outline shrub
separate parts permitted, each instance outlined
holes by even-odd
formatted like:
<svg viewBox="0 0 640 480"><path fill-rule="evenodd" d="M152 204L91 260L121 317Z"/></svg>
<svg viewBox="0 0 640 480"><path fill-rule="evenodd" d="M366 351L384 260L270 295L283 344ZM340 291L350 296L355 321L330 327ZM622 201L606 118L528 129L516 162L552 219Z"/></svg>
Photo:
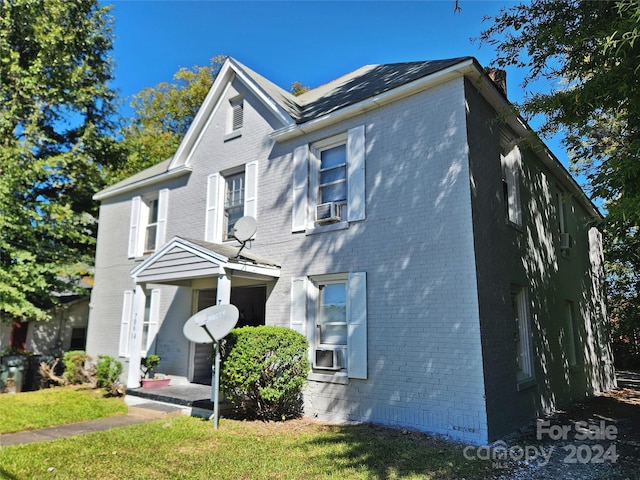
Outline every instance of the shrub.
<svg viewBox="0 0 640 480"><path fill-rule="evenodd" d="M91 358L87 355L85 351L79 351L75 350L71 351L65 352L63 356L63 364L65 368L64 377L67 382L71 384L93 383L93 374L92 370L93 366L89 364Z"/></svg>
<svg viewBox="0 0 640 480"><path fill-rule="evenodd" d="M158 355L153 354L141 359L141 367L140 367L142 374L142 378L152 378L153 372L159 364L161 359Z"/></svg>
<svg viewBox="0 0 640 480"><path fill-rule="evenodd" d="M222 350L221 387L224 394L237 409L265 420L281 420L298 416L302 413L302 389L305 383L309 368L307 339L302 335L288 328L271 326L234 328L227 337Z"/></svg>
<svg viewBox="0 0 640 480"><path fill-rule="evenodd" d="M119 377L123 369L122 363L107 355L99 355L95 371L97 387L104 388L112 395L118 395L122 394L122 389Z"/></svg>

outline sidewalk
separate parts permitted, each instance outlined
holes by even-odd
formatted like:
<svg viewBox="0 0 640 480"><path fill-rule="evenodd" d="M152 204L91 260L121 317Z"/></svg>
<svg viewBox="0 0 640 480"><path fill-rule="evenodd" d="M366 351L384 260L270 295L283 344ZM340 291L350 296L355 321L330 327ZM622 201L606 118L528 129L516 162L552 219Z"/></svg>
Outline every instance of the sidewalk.
<svg viewBox="0 0 640 480"><path fill-rule="evenodd" d="M0 448L15 445L19 445L53 440L83 434L142 423L160 419L182 415L182 411L179 407L157 404L149 402L139 404L135 406L130 406L127 414L97 420L47 428L38 430L26 431L0 435Z"/></svg>

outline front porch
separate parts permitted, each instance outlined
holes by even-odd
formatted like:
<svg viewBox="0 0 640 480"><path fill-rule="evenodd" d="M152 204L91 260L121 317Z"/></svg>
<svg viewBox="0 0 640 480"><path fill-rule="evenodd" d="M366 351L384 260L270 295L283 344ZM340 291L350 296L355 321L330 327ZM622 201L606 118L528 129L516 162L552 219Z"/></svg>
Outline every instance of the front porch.
<svg viewBox="0 0 640 480"><path fill-rule="evenodd" d="M125 403L132 406L136 406L144 404L152 404L155 409L167 411L180 410L187 415L208 418L213 415L212 386L190 383L186 379L172 378L172 384L166 387L150 389L136 388L127 388L125 392ZM231 411L231 405L222 398L219 405L220 416L222 416Z"/></svg>

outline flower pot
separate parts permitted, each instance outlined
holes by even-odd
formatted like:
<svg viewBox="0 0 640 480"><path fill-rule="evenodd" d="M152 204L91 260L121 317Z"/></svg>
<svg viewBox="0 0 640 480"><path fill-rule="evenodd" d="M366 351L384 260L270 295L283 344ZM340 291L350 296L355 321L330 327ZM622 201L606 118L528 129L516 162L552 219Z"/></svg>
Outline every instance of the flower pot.
<svg viewBox="0 0 640 480"><path fill-rule="evenodd" d="M150 378L142 379L142 387L146 389L156 388L160 388L164 387L169 386L171 379L168 377L156 379Z"/></svg>

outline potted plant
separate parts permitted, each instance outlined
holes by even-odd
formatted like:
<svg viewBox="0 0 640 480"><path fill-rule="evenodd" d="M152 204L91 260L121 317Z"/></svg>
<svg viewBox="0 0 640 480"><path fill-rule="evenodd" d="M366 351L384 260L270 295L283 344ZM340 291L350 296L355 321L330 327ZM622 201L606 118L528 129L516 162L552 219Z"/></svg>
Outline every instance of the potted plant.
<svg viewBox="0 0 640 480"><path fill-rule="evenodd" d="M168 386L170 383L170 377L163 374L154 372L155 368L160 364L160 356L153 354L141 359L141 373L142 371L141 383L143 388L158 388Z"/></svg>

